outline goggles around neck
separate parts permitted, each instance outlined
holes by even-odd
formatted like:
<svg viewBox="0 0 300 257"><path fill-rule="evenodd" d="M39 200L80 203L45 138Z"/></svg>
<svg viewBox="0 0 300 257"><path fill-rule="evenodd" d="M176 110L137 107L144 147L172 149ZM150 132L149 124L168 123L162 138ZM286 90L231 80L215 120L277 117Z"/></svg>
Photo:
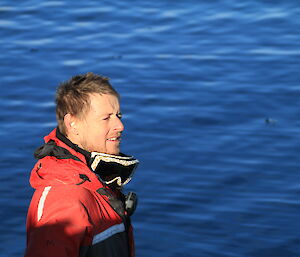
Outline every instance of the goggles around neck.
<svg viewBox="0 0 300 257"><path fill-rule="evenodd" d="M128 156L124 154L120 153L120 155L113 155L95 152L91 152L90 166L92 170L96 173L103 183L113 186L117 187L121 187L128 183L131 180L139 161L132 156Z"/></svg>

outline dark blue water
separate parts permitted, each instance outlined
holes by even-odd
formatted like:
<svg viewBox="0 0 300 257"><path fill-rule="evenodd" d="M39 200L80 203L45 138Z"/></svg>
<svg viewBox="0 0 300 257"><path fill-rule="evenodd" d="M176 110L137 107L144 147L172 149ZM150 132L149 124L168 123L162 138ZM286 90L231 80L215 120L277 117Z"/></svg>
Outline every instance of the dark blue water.
<svg viewBox="0 0 300 257"><path fill-rule="evenodd" d="M0 116L0 184L0 256L22 256L25 246L25 218L32 191L28 183L29 173L35 161L31 153L42 143L42 137L56 127L54 97L56 86L73 75L90 71L110 77L112 83L121 94L126 131L122 151L140 158L141 164L134 179L126 188L139 194L139 207L133 218L138 257L162 256L241 257L283 257L300 256L300 160L300 71L300 5L298 1L239 1L235 0L205 1L38 1L5 1L0 2L0 83L1 87Z"/></svg>

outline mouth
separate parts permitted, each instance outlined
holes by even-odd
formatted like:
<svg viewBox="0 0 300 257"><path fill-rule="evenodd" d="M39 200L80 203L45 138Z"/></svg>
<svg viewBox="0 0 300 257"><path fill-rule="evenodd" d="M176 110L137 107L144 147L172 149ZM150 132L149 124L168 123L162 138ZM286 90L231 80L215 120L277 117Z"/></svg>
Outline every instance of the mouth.
<svg viewBox="0 0 300 257"><path fill-rule="evenodd" d="M107 141L114 142L120 142L121 141L121 137L119 136L120 137L116 137L108 138Z"/></svg>

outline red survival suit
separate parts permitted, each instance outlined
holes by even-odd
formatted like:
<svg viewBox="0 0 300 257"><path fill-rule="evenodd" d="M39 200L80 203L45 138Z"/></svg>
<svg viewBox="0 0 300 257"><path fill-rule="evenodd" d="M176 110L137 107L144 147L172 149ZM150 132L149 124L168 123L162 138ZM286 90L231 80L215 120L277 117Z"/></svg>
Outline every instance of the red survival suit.
<svg viewBox="0 0 300 257"><path fill-rule="evenodd" d="M112 190L102 183L100 181L95 173L93 173L87 165L84 155L76 151L57 138L56 133L56 128L49 135L44 138L46 143L52 142L53 150L38 161L31 172L30 183L35 190L29 207L27 219L27 248L25 254L26 257L103 257L134 257L134 247L132 227L124 209L120 208L123 204L120 200L123 196L121 192ZM119 208L115 208L111 202L119 203Z"/></svg>

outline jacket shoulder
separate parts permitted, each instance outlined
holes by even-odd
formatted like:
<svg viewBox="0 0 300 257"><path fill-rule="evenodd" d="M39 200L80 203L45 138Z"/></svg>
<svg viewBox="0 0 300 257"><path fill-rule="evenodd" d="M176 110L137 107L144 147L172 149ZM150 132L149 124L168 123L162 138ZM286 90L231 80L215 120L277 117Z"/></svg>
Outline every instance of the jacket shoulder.
<svg viewBox="0 0 300 257"><path fill-rule="evenodd" d="M27 222L27 256L77 256L78 250L82 245L89 245L93 237L93 214L94 198L89 190L78 186L61 185L59 186L49 186L42 188L38 188L34 194L28 211ZM61 255L57 253L66 253L66 255ZM46 248L49 253L44 253Z"/></svg>
<svg viewBox="0 0 300 257"><path fill-rule="evenodd" d="M79 219L81 221L77 224L84 224L88 225L88 221L91 210L95 207L95 198L92 192L82 187L74 185L58 185L52 186L40 187L36 190L32 198L28 213L28 219L32 223L37 225L41 225L45 223L58 222L58 221L70 223L76 222L77 223Z"/></svg>

